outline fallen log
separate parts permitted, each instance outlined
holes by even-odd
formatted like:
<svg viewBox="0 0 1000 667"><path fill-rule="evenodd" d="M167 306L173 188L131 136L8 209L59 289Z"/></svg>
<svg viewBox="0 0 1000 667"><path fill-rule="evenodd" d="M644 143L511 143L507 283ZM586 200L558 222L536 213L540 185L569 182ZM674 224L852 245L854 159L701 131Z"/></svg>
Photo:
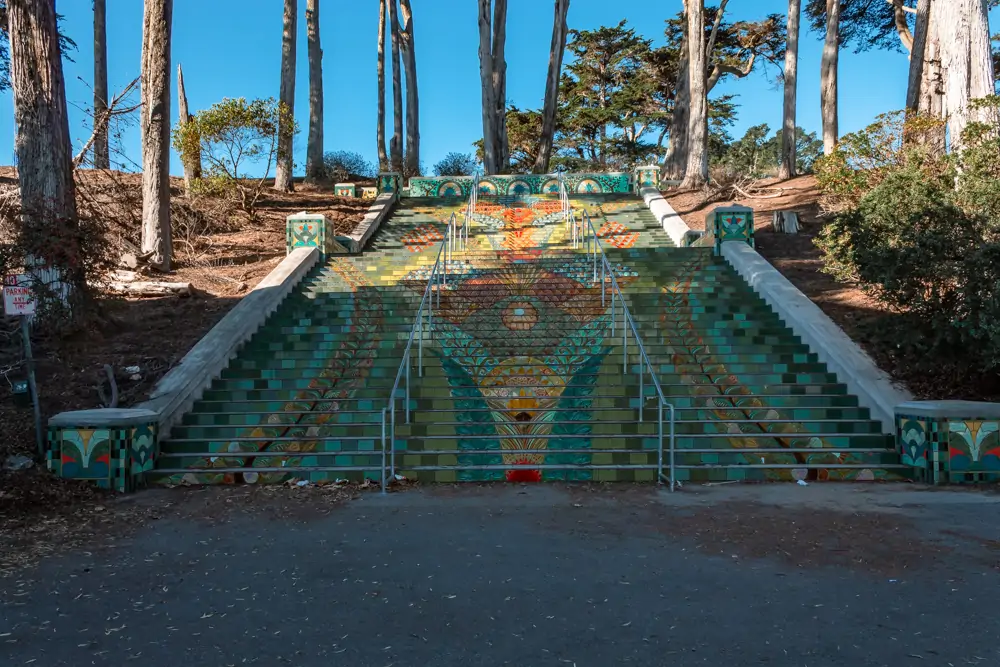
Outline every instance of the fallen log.
<svg viewBox="0 0 1000 667"><path fill-rule="evenodd" d="M196 295L196 290L190 283L139 281L135 282L113 282L109 284L109 288L114 291L132 297L182 296L187 297Z"/></svg>

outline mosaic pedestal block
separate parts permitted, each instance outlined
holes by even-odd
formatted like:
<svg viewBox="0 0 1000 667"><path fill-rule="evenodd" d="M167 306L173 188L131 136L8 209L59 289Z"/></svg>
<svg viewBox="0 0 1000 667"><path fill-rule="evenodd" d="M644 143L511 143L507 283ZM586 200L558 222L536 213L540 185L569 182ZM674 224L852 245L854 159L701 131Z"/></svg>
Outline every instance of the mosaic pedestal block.
<svg viewBox="0 0 1000 667"><path fill-rule="evenodd" d="M913 401L898 406L895 410L897 448L904 464L914 467L919 480L930 484L992 482L1000 481L1000 404L965 401Z"/></svg>
<svg viewBox="0 0 1000 667"><path fill-rule="evenodd" d="M396 172L383 172L378 175L378 194L389 193L394 193L398 196L402 189L402 175Z"/></svg>
<svg viewBox="0 0 1000 667"><path fill-rule="evenodd" d="M363 187L361 190L361 197L364 199L376 199L379 193L377 187Z"/></svg>
<svg viewBox="0 0 1000 667"><path fill-rule="evenodd" d="M290 253L297 248L308 247L317 247L323 255L334 254L347 254L348 250L334 237L332 223L323 215L300 213L288 217L286 221L286 254Z"/></svg>
<svg viewBox="0 0 1000 667"><path fill-rule="evenodd" d="M133 492L143 481L145 473L154 469L157 449L158 413L142 409L97 409L62 413L51 418L48 423L47 467L62 478L94 481L99 487L121 492Z"/></svg>
<svg viewBox="0 0 1000 667"><path fill-rule="evenodd" d="M636 187L640 190L643 188L654 188L659 189L660 183L660 167L657 165L640 166L636 170Z"/></svg>
<svg viewBox="0 0 1000 667"><path fill-rule="evenodd" d="M334 185L334 195L340 197L356 197L356 186L352 183L339 183Z"/></svg>
<svg viewBox="0 0 1000 667"><path fill-rule="evenodd" d="M752 248L755 244L754 235L754 212L751 208L740 206L732 206L730 207L719 207L710 212L706 221L706 230L711 230L714 238L715 248L715 254L720 256L722 243L729 241L748 243Z"/></svg>

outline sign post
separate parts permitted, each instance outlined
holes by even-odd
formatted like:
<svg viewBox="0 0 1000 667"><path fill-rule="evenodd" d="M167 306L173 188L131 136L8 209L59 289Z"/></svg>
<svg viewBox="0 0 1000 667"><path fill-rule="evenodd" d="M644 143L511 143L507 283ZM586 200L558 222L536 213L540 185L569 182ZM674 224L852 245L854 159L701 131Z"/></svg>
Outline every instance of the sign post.
<svg viewBox="0 0 1000 667"><path fill-rule="evenodd" d="M30 275L22 274L5 276L3 282L3 299L5 313L10 316L18 316L21 321L21 329L23 340L25 360L28 373L28 386L31 396L33 407L36 437L36 445L40 456L44 456L44 446L39 399L30 336L30 319L36 312L36 301L32 286L32 279Z"/></svg>

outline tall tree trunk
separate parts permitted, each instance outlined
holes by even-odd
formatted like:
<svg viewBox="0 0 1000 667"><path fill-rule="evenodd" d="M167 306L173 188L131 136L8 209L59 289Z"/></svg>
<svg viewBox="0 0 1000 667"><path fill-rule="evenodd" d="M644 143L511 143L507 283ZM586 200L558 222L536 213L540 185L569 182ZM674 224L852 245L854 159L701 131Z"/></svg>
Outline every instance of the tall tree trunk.
<svg viewBox="0 0 1000 667"><path fill-rule="evenodd" d="M291 192L293 188L293 147L294 133L291 123L294 112L296 58L297 0L284 0L283 27L279 100L283 111L279 125L278 150L275 183L274 188L281 192Z"/></svg>
<svg viewBox="0 0 1000 667"><path fill-rule="evenodd" d="M385 57L386 35L386 0L379 0L379 31L377 53L377 87L378 91L377 114L377 146L380 171L385 171L389 169L389 159L386 146L385 133L386 94L385 79Z"/></svg>
<svg viewBox="0 0 1000 667"><path fill-rule="evenodd" d="M689 44L685 25L684 35L681 46L681 57L678 69L678 77L675 89L674 101L669 130L669 142L665 160L664 179L678 181L683 179L687 160L688 146L688 129L690 115Z"/></svg>
<svg viewBox="0 0 1000 667"><path fill-rule="evenodd" d="M496 132L498 163L498 173L505 173L509 171L510 156L509 145L506 123L506 70L505 47L507 8L507 0L494 0L493 38L492 43L494 95L496 120Z"/></svg>
<svg viewBox="0 0 1000 667"><path fill-rule="evenodd" d="M323 128L323 85L322 62L323 55L320 37L320 0L307 0L306 13L309 74L309 96L310 106L306 169L307 179L316 180L324 176L323 151L324 147Z"/></svg>
<svg viewBox="0 0 1000 667"><path fill-rule="evenodd" d="M924 78L924 72L928 46L930 9L931 0L917 0L915 27L913 34L913 42L911 51L906 101L906 108L911 111L919 111L921 104L920 99Z"/></svg>
<svg viewBox="0 0 1000 667"><path fill-rule="evenodd" d="M405 170L408 176L419 175L420 171L419 99L412 10L409 0L400 0L400 8L402 19L402 25L400 34L406 83L406 137Z"/></svg>
<svg viewBox="0 0 1000 667"><path fill-rule="evenodd" d="M781 158L779 168L779 178L784 179L793 178L796 174L796 149L797 79L799 31L801 14L801 0L789 0L786 53L784 79L784 92L783 123L781 145Z"/></svg>
<svg viewBox="0 0 1000 667"><path fill-rule="evenodd" d="M170 75L172 8L172 0L144 0L143 41L141 63L141 87L142 109L140 124L143 162L142 186L143 198L142 225L142 252L149 255L149 265L163 271L170 271L172 248L170 210L169 158L170 136Z"/></svg>
<svg viewBox="0 0 1000 667"><path fill-rule="evenodd" d="M54 2L50 0L19 0L8 4L9 50L14 109L15 145L21 201L21 237L27 253L25 264L48 278L52 288L60 288L63 297L78 296L86 290L77 234L77 217L68 116Z"/></svg>
<svg viewBox="0 0 1000 667"><path fill-rule="evenodd" d="M403 137L404 133L403 108L402 73L400 46L400 34L399 11L397 5L398 0L386 0L388 4L388 15L390 24L391 38L393 89L393 111L394 115L393 136L390 142L390 158L393 171L402 173L404 169L403 158Z"/></svg>
<svg viewBox="0 0 1000 667"><path fill-rule="evenodd" d="M708 182L707 119L706 64L704 18L704 0L686 0L687 12L687 32L689 48L689 69L690 107L689 129L690 145L682 188L695 188L702 187Z"/></svg>
<svg viewBox="0 0 1000 667"><path fill-rule="evenodd" d="M496 0L492 8L490 0L479 0L479 27L480 45L479 50L483 111L484 141L484 167L487 174L505 173L509 168L509 146L506 128L506 75L505 42L507 0Z"/></svg>
<svg viewBox="0 0 1000 667"><path fill-rule="evenodd" d="M825 41L821 61L821 106L824 153L828 155L834 151L839 137L838 114L838 72L840 39L839 32L841 0L827 0L827 20Z"/></svg>
<svg viewBox="0 0 1000 667"><path fill-rule="evenodd" d="M541 137L538 155L533 169L535 173L548 173L553 149L560 78L568 32L568 13L570 0L555 0L554 22L544 100Z"/></svg>
<svg viewBox="0 0 1000 667"><path fill-rule="evenodd" d="M487 175L493 175L498 173L499 157L496 152L497 141L496 136L497 132L495 110L496 105L495 98L492 47L492 17L490 0L479 0L479 10L478 19L480 43L479 52L481 83L484 145L484 170Z"/></svg>
<svg viewBox="0 0 1000 667"><path fill-rule="evenodd" d="M108 75L107 52L106 13L106 0L94 0L94 126L100 125L102 117L107 114L108 100ZM106 125L96 133L94 143L94 167L98 169L110 169L110 156L108 130Z"/></svg>
<svg viewBox="0 0 1000 667"><path fill-rule="evenodd" d="M941 44L945 46L942 61L944 73L944 110L948 123L948 130L952 151L962 147L964 131L971 121L988 120L978 112L970 108L970 101L994 94L995 88L988 17L987 0L953 0L945 10L943 1L933 3L941 6L940 13L932 17L932 23L938 20Z"/></svg>
<svg viewBox="0 0 1000 667"><path fill-rule="evenodd" d="M193 183L202 177L202 162L200 148L200 144L198 144L197 154L185 156L182 161L184 173L185 189L186 193L190 195ZM189 110L181 64L178 64L178 77L177 81L179 114L179 125L186 126L192 118ZM191 146L195 147L195 142L191 142Z"/></svg>

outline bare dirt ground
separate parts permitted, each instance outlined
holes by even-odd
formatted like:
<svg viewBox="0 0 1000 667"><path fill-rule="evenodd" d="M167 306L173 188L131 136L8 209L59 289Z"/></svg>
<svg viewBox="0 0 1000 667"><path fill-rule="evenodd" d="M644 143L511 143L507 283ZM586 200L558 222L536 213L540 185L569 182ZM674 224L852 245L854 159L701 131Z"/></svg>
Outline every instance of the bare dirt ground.
<svg viewBox="0 0 1000 667"><path fill-rule="evenodd" d="M703 192L666 192L666 198L692 229L704 229L706 215L718 206L739 205L751 207L755 212L757 250L869 353L875 362L896 381L907 387L919 398L1000 401L1000 379L994 375L982 375L958 364L914 365L911 360L900 357L899 351L885 331L890 330L898 316L870 298L854 285L839 282L823 271L824 262L821 251L813 242L825 223L819 205L820 192L814 176L803 176L785 182L765 181L760 184L773 188L766 198L717 199ZM794 211L800 215L801 231L796 235L775 233L772 228L773 211Z"/></svg>
<svg viewBox="0 0 1000 667"><path fill-rule="evenodd" d="M168 274L153 274L145 279L192 283L197 296L130 299L101 294L93 318L84 329L69 335L38 335L33 341L43 419L62 411L100 407L96 386L104 379L103 365L113 366L120 393L119 405L125 407L143 401L158 380L248 292L285 257L285 216L302 211L324 213L334 221L337 234L351 231L366 213L370 202L333 196L332 186L297 183L294 194L266 192L255 222L212 201L187 200L183 194L181 179L172 179L175 270ZM6 523L16 524L23 513L46 512L77 500L91 501L96 493L84 485L56 481L38 470L11 474L0 469L0 531ZM113 220L112 233L137 240L141 210L141 175L83 170L77 172L79 204L104 212ZM9 383L0 377L0 468L10 454L34 454L35 446L32 410L13 406ZM17 320L0 318L0 370L21 359L22 353ZM12 168L0 168L0 185L16 183L16 174ZM24 377L22 367L9 375L12 380ZM122 370L131 366L140 367L138 375Z"/></svg>

